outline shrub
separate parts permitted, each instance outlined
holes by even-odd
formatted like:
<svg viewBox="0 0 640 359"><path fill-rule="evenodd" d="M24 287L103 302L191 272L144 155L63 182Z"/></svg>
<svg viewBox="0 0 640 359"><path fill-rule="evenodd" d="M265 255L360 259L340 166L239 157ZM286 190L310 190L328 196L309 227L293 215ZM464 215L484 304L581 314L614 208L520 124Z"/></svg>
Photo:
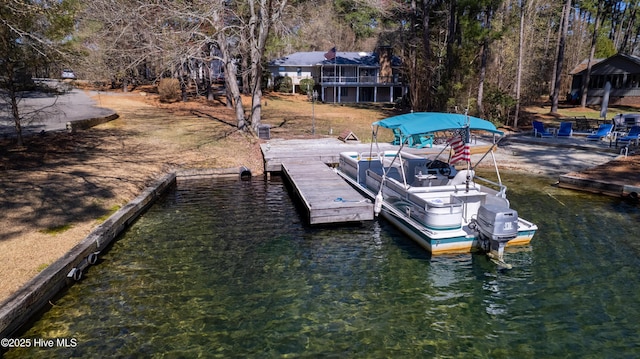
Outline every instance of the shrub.
<svg viewBox="0 0 640 359"><path fill-rule="evenodd" d="M283 77L276 77L274 83L274 89L279 92L287 93L291 93L293 89L293 84L292 80L289 76L285 76Z"/></svg>
<svg viewBox="0 0 640 359"><path fill-rule="evenodd" d="M313 92L315 84L314 80L310 78L306 79L304 79L300 80L300 84L299 85L300 91L302 94L311 95Z"/></svg>
<svg viewBox="0 0 640 359"><path fill-rule="evenodd" d="M175 78L164 78L159 81L158 88L159 97L161 102L175 102L181 100L181 88L179 80Z"/></svg>

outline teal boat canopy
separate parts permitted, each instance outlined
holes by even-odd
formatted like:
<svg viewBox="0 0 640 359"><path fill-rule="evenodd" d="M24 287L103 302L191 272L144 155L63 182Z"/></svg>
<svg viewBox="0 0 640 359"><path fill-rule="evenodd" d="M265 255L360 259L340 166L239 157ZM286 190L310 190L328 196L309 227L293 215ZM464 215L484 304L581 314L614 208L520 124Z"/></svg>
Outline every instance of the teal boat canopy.
<svg viewBox="0 0 640 359"><path fill-rule="evenodd" d="M408 136L441 131L460 129L464 129L468 125L470 130L480 130L498 134L502 136L503 132L499 131L491 122L478 118L461 114L426 112L416 112L387 118L373 123L373 124L384 128L400 130L404 135Z"/></svg>

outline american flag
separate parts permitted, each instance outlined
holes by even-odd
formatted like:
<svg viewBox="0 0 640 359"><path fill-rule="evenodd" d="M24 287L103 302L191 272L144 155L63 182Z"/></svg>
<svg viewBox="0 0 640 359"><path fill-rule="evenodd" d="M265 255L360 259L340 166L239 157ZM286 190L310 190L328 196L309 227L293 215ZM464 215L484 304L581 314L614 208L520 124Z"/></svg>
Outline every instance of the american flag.
<svg viewBox="0 0 640 359"><path fill-rule="evenodd" d="M336 58L336 47L331 48L329 51L324 54L325 59L328 60L332 60Z"/></svg>
<svg viewBox="0 0 640 359"><path fill-rule="evenodd" d="M454 154L450 160L450 164L454 164L461 161L470 162L470 149L469 144L464 142L461 135L457 135L448 140L449 144L454 151Z"/></svg>

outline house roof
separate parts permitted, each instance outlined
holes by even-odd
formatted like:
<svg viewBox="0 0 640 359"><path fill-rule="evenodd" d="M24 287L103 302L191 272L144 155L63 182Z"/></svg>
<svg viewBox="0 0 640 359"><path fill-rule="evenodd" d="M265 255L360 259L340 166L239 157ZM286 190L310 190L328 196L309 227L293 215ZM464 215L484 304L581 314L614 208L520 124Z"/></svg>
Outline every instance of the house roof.
<svg viewBox="0 0 640 359"><path fill-rule="evenodd" d="M312 52L297 52L268 62L270 66L307 66L330 65L336 64L341 65L368 66L375 67L379 66L378 54L374 52L336 52L336 56L335 60L327 60L325 57L326 52L322 51L316 51ZM392 60L392 66L399 66L401 62L399 58L393 55Z"/></svg>
<svg viewBox="0 0 640 359"><path fill-rule="evenodd" d="M640 57L636 56L619 53L617 54L605 59L594 59L592 65L592 75L618 73L622 73L626 72L631 73L636 73L640 71ZM587 70L587 64L588 60L585 60L574 68L570 73L572 75L578 75Z"/></svg>
<svg viewBox="0 0 640 359"><path fill-rule="evenodd" d="M575 75L587 69L589 59L586 59L572 69L569 73L571 75ZM597 59L593 59L591 65L592 67L596 64L600 62L606 60L603 58L599 58Z"/></svg>

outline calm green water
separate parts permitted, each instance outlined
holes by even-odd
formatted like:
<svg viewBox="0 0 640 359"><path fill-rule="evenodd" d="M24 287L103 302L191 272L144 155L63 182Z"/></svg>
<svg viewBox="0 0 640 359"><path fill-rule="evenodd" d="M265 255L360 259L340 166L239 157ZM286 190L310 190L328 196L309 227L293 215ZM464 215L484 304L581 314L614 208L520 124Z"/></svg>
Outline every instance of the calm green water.
<svg viewBox="0 0 640 359"><path fill-rule="evenodd" d="M635 358L640 356L640 244L638 240L639 208L618 200L554 188L548 179L529 179L513 175L507 176L512 204L520 215L537 223L541 228L530 246L507 252L506 259L515 269L501 272L482 255L430 256L383 221L331 228L310 228L304 225L284 186L279 182L191 182L170 193L131 227L79 284L72 287L21 338L76 338L76 348L30 349L5 353L6 357L180 357L263 358L276 357L431 358Z"/></svg>

